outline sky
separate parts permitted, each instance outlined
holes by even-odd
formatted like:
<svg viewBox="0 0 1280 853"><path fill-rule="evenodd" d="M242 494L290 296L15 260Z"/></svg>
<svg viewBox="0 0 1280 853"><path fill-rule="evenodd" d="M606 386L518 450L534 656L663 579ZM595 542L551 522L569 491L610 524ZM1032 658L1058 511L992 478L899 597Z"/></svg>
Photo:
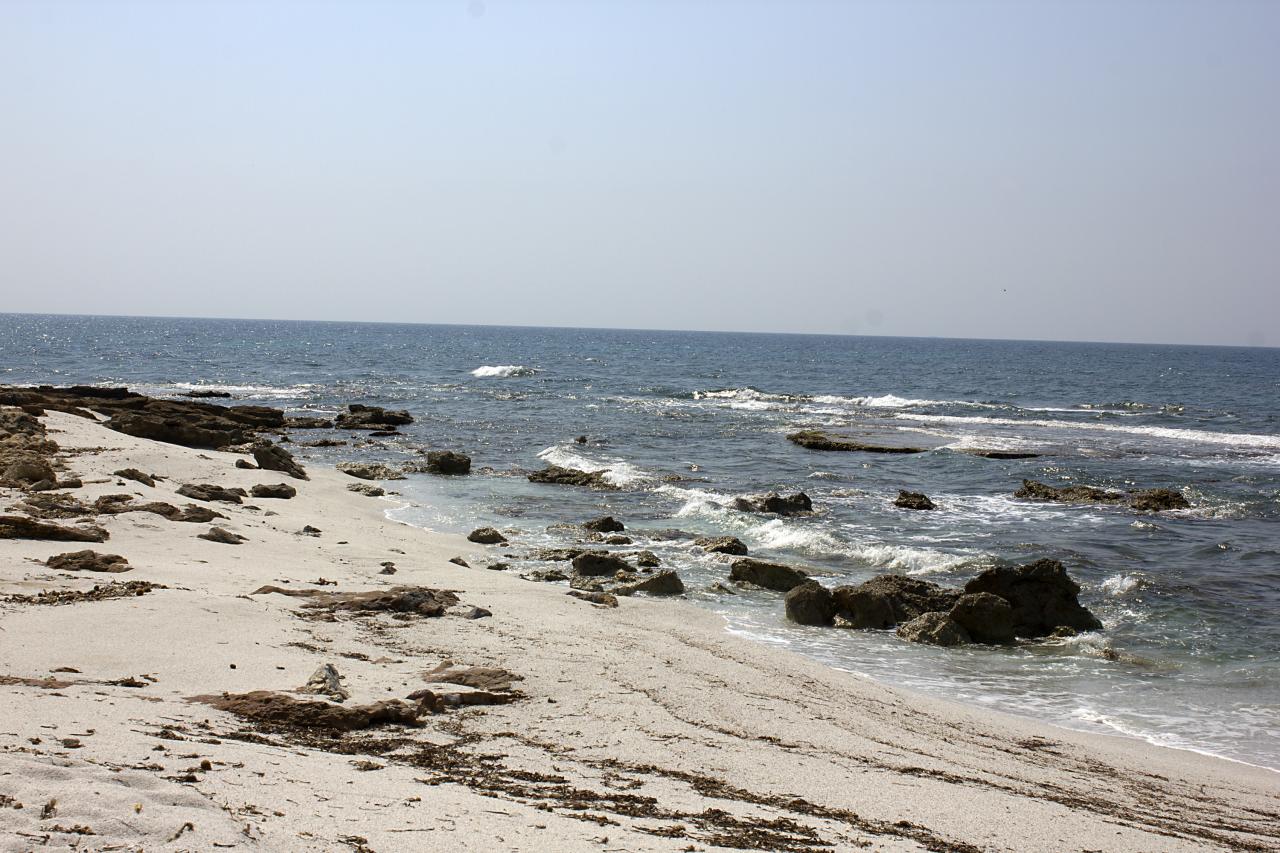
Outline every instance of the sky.
<svg viewBox="0 0 1280 853"><path fill-rule="evenodd" d="M1197 2L624 2L84 2L0 0L0 311L348 320L1150 342L1280 345L1280 2Z"/></svg>

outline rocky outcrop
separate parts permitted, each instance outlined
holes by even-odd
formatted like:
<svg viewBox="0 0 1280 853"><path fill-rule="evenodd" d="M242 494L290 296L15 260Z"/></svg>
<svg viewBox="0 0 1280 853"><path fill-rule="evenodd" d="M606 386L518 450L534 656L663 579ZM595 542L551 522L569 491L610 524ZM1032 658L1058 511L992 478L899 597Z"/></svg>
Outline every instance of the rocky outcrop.
<svg viewBox="0 0 1280 853"><path fill-rule="evenodd" d="M574 573L580 576L595 577L611 577L620 572L628 573L632 571L632 567L624 559L602 551L586 551L571 559Z"/></svg>
<svg viewBox="0 0 1280 853"><path fill-rule="evenodd" d="M855 451L894 454L909 454L925 452L928 448L898 445L879 444L843 436L837 436L816 430L803 430L787 436L788 440L806 449L826 451Z"/></svg>
<svg viewBox="0 0 1280 853"><path fill-rule="evenodd" d="M1020 567L1000 567L986 570L965 585L964 593L990 593L1007 601L1011 607L1013 632L1017 637L1030 638L1046 636L1063 626L1079 631L1096 630L1102 627L1101 621L1078 602L1079 585L1069 577L1062 563L1051 559L1041 559Z"/></svg>
<svg viewBox="0 0 1280 853"><path fill-rule="evenodd" d="M1044 454L1038 452L991 449L966 449L961 452L978 457L1001 460L1017 460L1037 458Z"/></svg>
<svg viewBox="0 0 1280 853"><path fill-rule="evenodd" d="M118 573L130 571L130 567L126 558L120 555L99 553L91 550L83 550L51 556L45 561L46 566L53 569L64 571L84 571Z"/></svg>
<svg viewBox="0 0 1280 853"><path fill-rule="evenodd" d="M653 552L646 550L636 552L632 555L636 565L642 568L655 568L662 564L660 560Z"/></svg>
<svg viewBox="0 0 1280 853"><path fill-rule="evenodd" d="M0 474L0 483L18 487L27 487L47 482L56 483L57 475L46 459L33 454L20 456L9 461Z"/></svg>
<svg viewBox="0 0 1280 853"><path fill-rule="evenodd" d="M405 479L403 474L387 465L381 463L349 462L337 463L336 468L350 476L366 480L398 480Z"/></svg>
<svg viewBox="0 0 1280 853"><path fill-rule="evenodd" d="M859 585L839 587L833 592L838 609L855 627L882 628L909 621L924 613L932 611L949 611L961 593L920 579L901 575L883 575Z"/></svg>
<svg viewBox="0 0 1280 853"><path fill-rule="evenodd" d="M474 530L468 534L467 539L472 542L480 544L506 544L508 541L505 536L493 527L483 527Z"/></svg>
<svg viewBox="0 0 1280 853"><path fill-rule="evenodd" d="M106 541L109 535L104 529L94 526L65 526L39 521L23 516L11 516L0 516L0 539L21 539L88 542L100 543Z"/></svg>
<svg viewBox="0 0 1280 853"><path fill-rule="evenodd" d="M922 493L901 490L894 502L895 506L905 509L914 510L935 510L936 506L929 497Z"/></svg>
<svg viewBox="0 0 1280 853"><path fill-rule="evenodd" d="M1080 485L1056 487L1032 480L1024 480L1021 488L1015 492L1015 497L1025 500L1038 502L1077 503L1093 503L1119 505L1126 505L1138 511L1153 512L1190 508L1190 504L1180 492L1166 488L1147 489L1125 493Z"/></svg>
<svg viewBox="0 0 1280 853"><path fill-rule="evenodd" d="M348 412L340 413L333 424L340 429L386 431L398 426L413 423L414 419L406 410L388 410L382 407L357 404L348 404Z"/></svg>
<svg viewBox="0 0 1280 853"><path fill-rule="evenodd" d="M734 499L733 506L737 510L745 512L777 514L786 516L802 514L812 512L812 503L809 497L802 492L787 496L783 496L776 492L770 492L766 494L738 497Z"/></svg>
<svg viewBox="0 0 1280 853"><path fill-rule="evenodd" d="M625 528L625 525L611 516L605 516L582 523L582 527L589 531L604 533L622 532Z"/></svg>
<svg viewBox="0 0 1280 853"><path fill-rule="evenodd" d="M471 458L467 455L452 451L429 451L427 455L427 472L442 475L465 475L470 473L471 465Z"/></svg>
<svg viewBox="0 0 1280 853"><path fill-rule="evenodd" d="M914 642L942 646L953 646L971 643L971 638L964 628L960 625L947 613L933 611L922 614L899 626L896 633L901 638Z"/></svg>
<svg viewBox="0 0 1280 853"><path fill-rule="evenodd" d="M284 483L277 484L261 484L255 485L251 488L250 493L254 498L285 499L290 499L296 496L297 493L294 487Z"/></svg>
<svg viewBox="0 0 1280 853"><path fill-rule="evenodd" d="M784 600L785 611L788 619L801 625L820 626L831 624L835 611L835 603L831 592L816 581L809 580L790 590Z"/></svg>
<svg viewBox="0 0 1280 853"><path fill-rule="evenodd" d="M721 537L701 537L694 540L694 545L709 553L719 553L737 556L744 556L748 554L748 547L736 537L728 536Z"/></svg>
<svg viewBox="0 0 1280 853"><path fill-rule="evenodd" d="M227 488L211 484L184 484L176 490L177 494L196 500L208 502L218 501L238 504L242 503L242 498L247 497L247 492L241 488Z"/></svg>
<svg viewBox="0 0 1280 853"><path fill-rule="evenodd" d="M654 595L679 595L685 593L685 586L675 571L665 570L653 574L642 580L630 583L625 583L614 588L612 592L618 595L631 595L638 592L642 592Z"/></svg>
<svg viewBox="0 0 1280 853"><path fill-rule="evenodd" d="M297 416L286 417L284 427L291 429L329 429L334 428L335 422L331 419L319 417Z"/></svg>
<svg viewBox="0 0 1280 853"><path fill-rule="evenodd" d="M542 470L529 473L526 477L530 482L580 486L585 486L598 489L616 489L614 485L605 480L605 470L587 472L551 465Z"/></svg>
<svg viewBox="0 0 1280 853"><path fill-rule="evenodd" d="M730 580L737 583L745 583L785 593L809 580L808 573L803 570L782 564L766 562L744 557L731 565Z"/></svg>
<svg viewBox="0 0 1280 853"><path fill-rule="evenodd" d="M295 461L291 453L278 445L267 442L263 442L254 445L252 451L255 461L260 469L281 472L296 479L308 480L308 476L300 464Z"/></svg>

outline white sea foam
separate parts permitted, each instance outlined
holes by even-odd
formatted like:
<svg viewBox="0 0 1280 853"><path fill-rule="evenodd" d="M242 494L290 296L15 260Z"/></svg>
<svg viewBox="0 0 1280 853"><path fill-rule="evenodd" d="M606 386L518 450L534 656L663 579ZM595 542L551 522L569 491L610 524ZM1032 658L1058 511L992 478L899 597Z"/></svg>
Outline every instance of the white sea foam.
<svg viewBox="0 0 1280 853"><path fill-rule="evenodd" d="M897 413L896 418L922 422L961 425L986 424L990 425L1104 432L1138 435L1174 441L1192 442L1251 448L1280 448L1280 436L1272 435L1240 433L1226 433L1176 428L1148 426L1130 426L1106 423L1047 420L1022 420L1003 418L932 415L913 413Z"/></svg>
<svg viewBox="0 0 1280 853"><path fill-rule="evenodd" d="M1117 574L1105 579L1101 584L1102 590L1109 595L1118 596L1136 589L1142 582L1141 578L1135 575Z"/></svg>
<svg viewBox="0 0 1280 853"><path fill-rule="evenodd" d="M307 383L287 386L245 384L199 383L176 382L166 385L143 385L135 386L135 390L145 393L170 394L191 391L212 391L229 393L241 398L278 399L294 398L304 396L318 385Z"/></svg>
<svg viewBox="0 0 1280 853"><path fill-rule="evenodd" d="M480 378L502 378L532 376L538 372L536 369L521 365L483 365L471 371L471 375Z"/></svg>
<svg viewBox="0 0 1280 853"><path fill-rule="evenodd" d="M604 480L616 486L625 486L651 479L651 475L640 468L623 460L599 461L586 456L576 451L569 445L558 445L547 448L539 453L538 457L549 464L586 472L604 472Z"/></svg>

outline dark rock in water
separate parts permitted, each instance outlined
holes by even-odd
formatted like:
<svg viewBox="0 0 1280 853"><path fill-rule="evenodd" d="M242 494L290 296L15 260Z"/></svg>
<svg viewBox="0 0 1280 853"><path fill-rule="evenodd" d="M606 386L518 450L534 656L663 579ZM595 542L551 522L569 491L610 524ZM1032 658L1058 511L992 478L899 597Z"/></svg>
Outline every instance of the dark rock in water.
<svg viewBox="0 0 1280 853"><path fill-rule="evenodd" d="M181 396L198 399L205 398L218 398L227 399L232 397L230 392L215 390L191 390L182 393Z"/></svg>
<svg viewBox="0 0 1280 853"><path fill-rule="evenodd" d="M633 555L636 565L643 568L653 568L658 567L661 563L660 559L652 551L644 550L637 552Z"/></svg>
<svg viewBox="0 0 1280 853"><path fill-rule="evenodd" d="M922 493L901 490L898 495L894 503L896 507L913 510L932 510L936 509L936 505L932 502L930 498Z"/></svg>
<svg viewBox="0 0 1280 853"><path fill-rule="evenodd" d="M582 526L587 530L604 533L619 532L625 529L624 524L618 521L611 516L606 516L585 522Z"/></svg>
<svg viewBox="0 0 1280 853"><path fill-rule="evenodd" d="M260 690L247 693L195 696L190 699L233 714L261 725L283 729L313 729L336 732L356 731L383 725L417 726L422 715L433 710L424 703L411 703L401 700L385 700L366 705L346 707L326 701L299 699L283 693Z"/></svg>
<svg viewBox="0 0 1280 853"><path fill-rule="evenodd" d="M962 452L975 456L992 459L1003 460L1015 460L1037 458L1041 456L1041 453L1026 451L1000 450L990 449L967 449Z"/></svg>
<svg viewBox="0 0 1280 853"><path fill-rule="evenodd" d="M586 553L588 549L576 548L554 548L552 549L543 549L533 553L529 558L544 561L568 561L572 560L581 554Z"/></svg>
<svg viewBox="0 0 1280 853"><path fill-rule="evenodd" d="M618 601L617 596L609 593L601 592L595 592L576 590L571 590L567 594L571 596L591 603L603 607L614 608L618 607Z"/></svg>
<svg viewBox="0 0 1280 853"><path fill-rule="evenodd" d="M908 454L925 452L926 448L907 446L876 444L842 436L836 436L815 430L803 430L787 436L789 441L811 450L834 451L856 451L895 454Z"/></svg>
<svg viewBox="0 0 1280 853"><path fill-rule="evenodd" d="M1125 502L1125 495L1120 492L1106 490L1088 486L1076 485L1059 488L1035 481L1024 479L1022 487L1013 495L1020 499L1039 502L1080 503L1098 503L1119 504Z"/></svg>
<svg viewBox="0 0 1280 853"><path fill-rule="evenodd" d="M451 451L430 451L427 455L427 468L430 473L446 475L465 475L470 473L471 465L471 458L467 455Z"/></svg>
<svg viewBox="0 0 1280 853"><path fill-rule="evenodd" d="M695 539L694 544L709 553L720 553L738 556L744 556L748 554L747 546L736 537L728 536L721 537L702 537Z"/></svg>
<svg viewBox="0 0 1280 853"><path fill-rule="evenodd" d="M873 589L866 589L861 586L844 586L836 589L833 594L839 619L837 626L858 629L890 629L898 622L892 602L888 596Z"/></svg>
<svg viewBox="0 0 1280 853"><path fill-rule="evenodd" d="M527 580L539 582L561 582L569 580L570 576L564 572L556 569L535 571L524 574L520 577Z"/></svg>
<svg viewBox="0 0 1280 853"><path fill-rule="evenodd" d="M247 493L243 488L227 488L211 484L185 484L176 490L177 494L197 500L206 501L216 501L240 504Z"/></svg>
<svg viewBox="0 0 1280 853"><path fill-rule="evenodd" d="M98 543L105 542L109 535L104 529L98 527L84 526L71 527L43 522L22 516L0 516L0 539L20 539L91 542Z"/></svg>
<svg viewBox="0 0 1280 853"><path fill-rule="evenodd" d="M771 513L781 515L794 515L812 512L812 503L809 497L802 492L787 496L780 495L776 492L772 492L762 495L734 498L733 507L739 511L761 513Z"/></svg>
<svg viewBox="0 0 1280 853"><path fill-rule="evenodd" d="M209 541L223 544L238 545L247 540L246 537L240 535L215 526L210 528L206 533L200 534L196 537Z"/></svg>
<svg viewBox="0 0 1280 853"><path fill-rule="evenodd" d="M580 435L574 440L578 444L586 444L588 440L587 435Z"/></svg>
<svg viewBox="0 0 1280 853"><path fill-rule="evenodd" d="M335 424L333 420L319 417L292 416L286 418L284 426L291 429L327 429L334 428Z"/></svg>
<svg viewBox="0 0 1280 853"><path fill-rule="evenodd" d="M241 458L236 460L235 467L242 470L259 470L259 466L252 463L245 459Z"/></svg>
<svg viewBox="0 0 1280 853"><path fill-rule="evenodd" d="M380 497L386 494L385 490L381 487L365 483L352 483L347 486L347 490L371 497Z"/></svg>
<svg viewBox="0 0 1280 853"><path fill-rule="evenodd" d="M1062 563L1051 559L1042 559L1019 567L1000 567L986 570L965 585L965 593L991 593L1007 601L1012 608L1013 631L1017 637L1032 638L1050 635L1061 625L1078 631L1095 630L1102 628L1101 622L1077 601L1080 587L1068 575Z"/></svg>
<svg viewBox="0 0 1280 853"><path fill-rule="evenodd" d="M492 527L484 527L473 530L467 537L468 540L480 544L505 544L508 540L499 531Z"/></svg>
<svg viewBox="0 0 1280 853"><path fill-rule="evenodd" d="M49 568L66 571L87 571L117 573L130 571L130 567L126 558L119 555L109 554L103 554L90 550L83 550L48 557L45 563Z"/></svg>
<svg viewBox="0 0 1280 853"><path fill-rule="evenodd" d="M346 446L348 442L343 440L329 439L320 439L316 440L303 442L297 442L299 446L319 448Z"/></svg>
<svg viewBox="0 0 1280 853"><path fill-rule="evenodd" d="M837 607L855 627L885 628L908 621L924 613L933 611L948 612L960 595L959 590L949 590L932 583L915 578L899 575L882 575L874 578L860 585L838 587L833 593ZM886 613L890 614L892 621L886 624Z"/></svg>
<svg viewBox="0 0 1280 853"><path fill-rule="evenodd" d="M787 592L809 580L808 572L786 565L745 558L734 562L731 567L730 580L739 583L748 583L776 591Z"/></svg>
<svg viewBox="0 0 1280 853"><path fill-rule="evenodd" d="M618 534L614 534L606 536L596 533L592 533L589 538L593 540L597 540L609 545L628 545L633 544L633 539L629 536Z"/></svg>
<svg viewBox="0 0 1280 853"><path fill-rule="evenodd" d="M379 463L343 462L336 465L337 469L353 477L366 480L398 480L405 479L403 474L387 465Z"/></svg>
<svg viewBox="0 0 1280 853"><path fill-rule="evenodd" d="M1156 488L1130 493L1129 498L1130 507L1138 511L1155 512L1178 509L1190 509L1190 504L1181 493L1175 490L1164 488Z"/></svg>
<svg viewBox="0 0 1280 853"><path fill-rule="evenodd" d="M531 482L581 486L586 486L599 489L615 489L615 486L604 479L606 470L587 472L551 465L542 470L529 473L526 478Z"/></svg>
<svg viewBox="0 0 1280 853"><path fill-rule="evenodd" d="M249 493L254 497L260 498L289 499L293 498L297 493L295 488L285 483L278 484L259 484L252 487Z"/></svg>
<svg viewBox="0 0 1280 853"><path fill-rule="evenodd" d="M830 625L835 613L835 605L832 593L816 581L809 580L793 588L787 593L784 601L787 618L799 624L817 626Z"/></svg>
<svg viewBox="0 0 1280 853"><path fill-rule="evenodd" d="M1013 609L1005 599L991 593L981 592L962 595L950 611L951 618L967 632L974 642L988 644L1003 644L1012 642L1015 638L1013 615Z"/></svg>
<svg viewBox="0 0 1280 853"><path fill-rule="evenodd" d="M943 646L955 646L969 643L971 639L967 632L947 613L932 611L920 615L899 626L896 633L899 637L913 642Z"/></svg>
<svg viewBox="0 0 1280 853"><path fill-rule="evenodd" d="M450 558L448 562L459 566L469 568L469 564L460 556L455 556L457 557Z"/></svg>
<svg viewBox="0 0 1280 853"><path fill-rule="evenodd" d="M619 572L629 572L633 569L626 561L621 558L602 551L588 551L580 554L572 559L572 566L575 574L583 576L612 576Z"/></svg>
<svg viewBox="0 0 1280 853"><path fill-rule="evenodd" d="M308 475L287 450L269 442L264 442L255 445L252 450L254 458L259 467L264 470L279 471L297 479L308 480Z"/></svg>
<svg viewBox="0 0 1280 853"><path fill-rule="evenodd" d="M339 414L335 420L335 427L342 429L355 429L384 430L390 427L410 424L415 419L405 410L389 410L376 406L367 406L359 404L349 404L347 412Z"/></svg>
<svg viewBox="0 0 1280 853"><path fill-rule="evenodd" d="M625 584L614 588L613 593L620 595L631 595L639 591L653 595L677 595L685 593L685 586L675 571L664 570L639 581Z"/></svg>

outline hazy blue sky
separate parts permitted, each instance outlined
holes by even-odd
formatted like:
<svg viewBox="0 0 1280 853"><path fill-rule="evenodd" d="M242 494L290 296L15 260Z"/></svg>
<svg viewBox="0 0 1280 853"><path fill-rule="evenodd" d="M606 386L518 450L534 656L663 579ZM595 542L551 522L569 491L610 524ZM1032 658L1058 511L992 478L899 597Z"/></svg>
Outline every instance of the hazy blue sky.
<svg viewBox="0 0 1280 853"><path fill-rule="evenodd" d="M0 310L1225 343L1280 343L1280 2L863 3L721 2L70 3L0 1Z"/></svg>

